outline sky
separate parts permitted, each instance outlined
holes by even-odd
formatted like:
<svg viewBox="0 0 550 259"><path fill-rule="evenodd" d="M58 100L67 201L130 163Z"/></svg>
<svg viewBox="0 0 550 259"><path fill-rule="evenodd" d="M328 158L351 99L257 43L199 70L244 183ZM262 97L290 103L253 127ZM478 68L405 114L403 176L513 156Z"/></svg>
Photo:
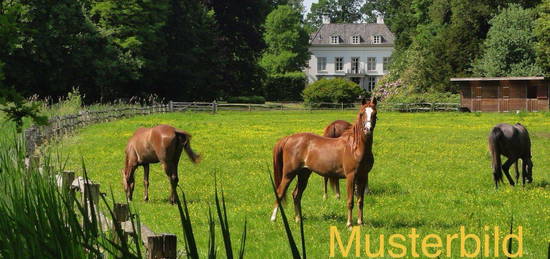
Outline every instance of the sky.
<svg viewBox="0 0 550 259"><path fill-rule="evenodd" d="M304 0L303 2L304 4L306 13L308 13L310 9L312 3L316 3L319 1L317 0Z"/></svg>

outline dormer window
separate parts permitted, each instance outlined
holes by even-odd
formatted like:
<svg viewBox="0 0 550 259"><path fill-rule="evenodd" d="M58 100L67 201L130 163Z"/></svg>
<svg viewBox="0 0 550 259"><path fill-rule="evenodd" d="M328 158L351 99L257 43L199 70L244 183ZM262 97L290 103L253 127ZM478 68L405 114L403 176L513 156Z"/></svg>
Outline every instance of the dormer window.
<svg viewBox="0 0 550 259"><path fill-rule="evenodd" d="M331 44L338 44L340 43L340 39L339 36L331 36Z"/></svg>
<svg viewBox="0 0 550 259"><path fill-rule="evenodd" d="M381 44L382 42L382 36L380 35L374 35L373 38L373 44Z"/></svg>
<svg viewBox="0 0 550 259"><path fill-rule="evenodd" d="M356 35L352 36L352 44L360 44L361 39L359 35Z"/></svg>

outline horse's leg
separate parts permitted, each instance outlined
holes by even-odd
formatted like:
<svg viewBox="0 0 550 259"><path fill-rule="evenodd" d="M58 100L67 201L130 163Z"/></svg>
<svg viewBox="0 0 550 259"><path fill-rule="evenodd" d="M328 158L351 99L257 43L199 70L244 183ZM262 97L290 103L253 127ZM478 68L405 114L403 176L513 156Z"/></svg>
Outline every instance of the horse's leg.
<svg viewBox="0 0 550 259"><path fill-rule="evenodd" d="M126 193L128 200L132 200L134 188L135 186L135 172L137 168L137 165L134 165L129 167L129 171L127 175L125 180L126 182Z"/></svg>
<svg viewBox="0 0 550 259"><path fill-rule="evenodd" d="M515 167L516 179L516 183L519 183L519 172L518 167L519 159L514 163Z"/></svg>
<svg viewBox="0 0 550 259"><path fill-rule="evenodd" d="M354 205L353 199L354 195L354 193L355 173L350 173L346 175L346 179L347 199L347 210L348 208L347 222L346 226L351 228L352 224L352 212Z"/></svg>
<svg viewBox="0 0 550 259"><path fill-rule="evenodd" d="M149 179L149 164L145 164L143 165L144 171L144 201L148 201L149 197L148 197Z"/></svg>
<svg viewBox="0 0 550 259"><path fill-rule="evenodd" d="M511 185L514 186L515 184L510 174L509 175L509 170L510 166L515 162L513 161L517 161L517 159L510 158L502 165L502 169L504 172Z"/></svg>
<svg viewBox="0 0 550 259"><path fill-rule="evenodd" d="M523 158L522 160L522 183L524 187L525 185L526 178L527 168L527 164Z"/></svg>
<svg viewBox="0 0 550 259"><path fill-rule="evenodd" d="M329 179L328 177L323 177L324 179L324 192L323 199L326 200L327 198L327 186Z"/></svg>
<svg viewBox="0 0 550 259"><path fill-rule="evenodd" d="M356 183L355 185L357 189L355 195L357 196L358 216L357 222L358 226L363 224L363 208L365 191L366 187L366 183L368 182L368 173L364 175L360 174L357 175Z"/></svg>
<svg viewBox="0 0 550 259"><path fill-rule="evenodd" d="M166 173L169 178L171 186L171 190L170 199L171 204L174 204L178 198L176 190L179 179L178 180L177 167L177 163L176 163L172 161L167 161L163 163L164 169Z"/></svg>
<svg viewBox="0 0 550 259"><path fill-rule="evenodd" d="M310 176L311 172L310 170L304 169L298 173L298 182L293 192L293 196L295 213L295 219L298 223L301 219L302 214L301 205L301 201L302 195L307 186L309 176Z"/></svg>
<svg viewBox="0 0 550 259"><path fill-rule="evenodd" d="M292 171L288 171L283 168L283 172L281 181L278 187L277 188L277 196L278 202L276 199L273 212L271 217L271 221L275 221L278 209L279 202L283 203L282 202L289 185L296 175L296 172Z"/></svg>
<svg viewBox="0 0 550 259"><path fill-rule="evenodd" d="M339 183L339 179L338 177L334 177L330 180L333 182L333 186L335 190L335 195L336 199L340 199L340 192Z"/></svg>

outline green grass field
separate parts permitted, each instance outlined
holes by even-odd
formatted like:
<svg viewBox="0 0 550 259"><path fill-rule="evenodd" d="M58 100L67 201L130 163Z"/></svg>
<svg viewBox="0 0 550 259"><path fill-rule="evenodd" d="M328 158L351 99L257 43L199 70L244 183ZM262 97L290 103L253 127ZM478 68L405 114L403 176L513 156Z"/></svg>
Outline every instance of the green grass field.
<svg viewBox="0 0 550 259"><path fill-rule="evenodd" d="M392 234L408 235L413 227L422 236L432 233L442 236L458 233L460 226L465 226L468 232L483 236L485 226L500 227L502 232L509 232L511 215L514 219L514 227L523 226L523 258L546 258L550 235L550 113L514 114L442 113L405 114L380 112L374 139L375 166L370 173L370 192L365 201L365 225L361 227L361 239L366 233L371 235L371 251L377 251L380 233L387 237ZM272 147L279 138L298 132L312 132L321 134L324 126L336 119L355 120L355 111L325 112L273 112L222 112L215 115L204 113L176 113L137 117L87 127L74 136L65 138L60 146L62 153L70 158L67 168L81 173L80 156L84 158L90 177L101 184L104 192L112 188L115 198L120 201L124 197L120 170L123 166L125 143L136 128L164 123L193 133L192 148L203 156L201 164L193 165L182 155L179 171L181 188L185 191L200 251L204 257L207 251L208 234L208 207L214 208L214 173L225 193L233 240L238 245L244 221L248 220L247 258L285 258L291 255L280 217L275 224L269 221L274 199L270 183ZM487 135L492 126L501 122L521 122L530 130L534 168L534 182L526 187L503 184L497 192L492 181L490 156L487 150ZM336 226L346 241L350 232L345 227L345 199L336 200L332 194L325 202L322 196L322 177L312 175L302 201L307 250L309 258L324 258L329 256L329 226ZM178 234L179 248L183 249L183 237L177 207L168 204L169 183L160 165L151 165L150 202L143 202L143 170L138 168L133 206L139 211L142 222L156 231ZM460 256L460 245L456 240L451 251L453 259ZM286 208L291 220L294 216L290 196ZM407 257L412 257L410 240L403 243L407 248ZM298 224L291 222L295 237L299 238ZM221 238L218 234L218 253L224 254ZM470 240L465 247L473 251L474 242ZM361 253L364 258L364 239L361 240ZM343 180L340 191L345 192ZM420 241L415 249L420 252ZM387 250L383 256L390 257Z"/></svg>

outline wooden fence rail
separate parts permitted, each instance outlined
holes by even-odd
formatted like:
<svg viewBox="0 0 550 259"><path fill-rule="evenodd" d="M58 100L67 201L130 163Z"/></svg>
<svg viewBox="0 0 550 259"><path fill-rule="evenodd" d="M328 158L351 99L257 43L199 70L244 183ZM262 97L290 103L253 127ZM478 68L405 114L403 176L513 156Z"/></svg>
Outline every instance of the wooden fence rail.
<svg viewBox="0 0 550 259"><path fill-rule="evenodd" d="M230 111L250 111L273 110L294 110L298 111L327 110L356 110L360 105L360 103L317 103L312 106L306 106L302 103L294 103L290 102L284 103L274 103L258 104L236 103L198 102L178 102L170 101L169 106L171 111L208 111L214 113L221 110ZM460 106L459 103L395 103L393 104L380 104L380 109L384 110L406 112L442 111L458 111Z"/></svg>
<svg viewBox="0 0 550 259"><path fill-rule="evenodd" d="M55 116L51 117L46 126L41 126L33 125L25 130L24 135L26 142L26 148L27 154L32 155L37 147L51 139L55 139L70 133L81 127L96 123L105 122L117 119L130 117L138 115L144 115L156 113L161 113L170 111L168 105L164 104L156 105L142 107L135 107L119 108L95 111L81 111L76 114L61 116Z"/></svg>
<svg viewBox="0 0 550 259"><path fill-rule="evenodd" d="M113 209L114 220L107 217L101 212L99 204L100 195L104 195L100 191L100 185L88 179L88 181L82 177L75 177L74 171L63 171L56 175L57 184L63 191L67 191L74 195L74 191L81 193L81 200L85 210L85 217L91 218L94 214L103 231L117 229L113 224L118 224L118 227L124 231L122 239L116 238L115 242L127 242L127 235L137 235L138 231L135 231L133 223L129 219L131 217L128 204L119 203L115 203ZM177 258L177 237L173 234L156 234L145 225L141 224L140 232L142 241L147 252L147 258L152 259L157 259L164 258L173 259Z"/></svg>

